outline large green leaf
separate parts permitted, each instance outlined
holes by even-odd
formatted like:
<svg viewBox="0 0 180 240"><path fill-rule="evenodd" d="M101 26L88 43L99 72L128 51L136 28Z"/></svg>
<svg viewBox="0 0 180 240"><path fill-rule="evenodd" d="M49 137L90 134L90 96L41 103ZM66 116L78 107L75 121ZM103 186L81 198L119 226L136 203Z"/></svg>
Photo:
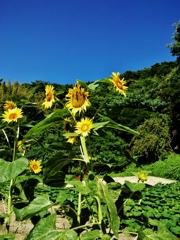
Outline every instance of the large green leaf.
<svg viewBox="0 0 180 240"><path fill-rule="evenodd" d="M20 221L30 218L35 215L44 210L46 210L52 206L53 204L49 199L49 197L45 195L43 196L39 196L32 201L28 206L21 209L18 209L14 207L14 210L16 217L17 220Z"/></svg>
<svg viewBox="0 0 180 240"><path fill-rule="evenodd" d="M64 157L62 152L60 151L59 151L51 158L50 158L46 164L44 172L44 176L49 176L47 175L51 176L54 175L58 172L61 171L64 166L73 161L74 155L73 151L68 157Z"/></svg>
<svg viewBox="0 0 180 240"><path fill-rule="evenodd" d="M50 186L61 187L64 185L65 173L64 171L61 171L64 166L73 161L74 153L72 152L69 157L63 157L62 153L63 152L59 151L53 157L49 159L45 166L43 176L44 174L44 180L43 178L44 183Z"/></svg>
<svg viewBox="0 0 180 240"><path fill-rule="evenodd" d="M0 159L0 182L5 182L16 177L26 169L28 165L28 159L24 158L26 157L22 157L12 162L8 162L2 159Z"/></svg>
<svg viewBox="0 0 180 240"><path fill-rule="evenodd" d="M133 192L133 193L138 191L142 191L145 187L146 185L143 183L132 183L126 180L125 181L126 186L127 185L131 192Z"/></svg>
<svg viewBox="0 0 180 240"><path fill-rule="evenodd" d="M37 135L43 132L50 127L53 126L54 123L57 123L61 121L66 117L69 116L69 113L67 109L65 108L63 109L61 109L54 112L47 117L43 120L30 129L25 136L28 137L33 135Z"/></svg>
<svg viewBox="0 0 180 240"><path fill-rule="evenodd" d="M98 114L101 118L103 121L107 121L110 123L108 123L104 126L108 127L123 131L130 133L137 136L140 136L140 134L136 131L130 128L125 126L118 123L117 123L108 117L106 116L104 116L100 114Z"/></svg>
<svg viewBox="0 0 180 240"><path fill-rule="evenodd" d="M67 229L62 231L56 230L56 214L52 214L46 218L41 219L36 226L29 234L26 239L27 240L66 240L77 240L77 233L71 229Z"/></svg>
<svg viewBox="0 0 180 240"><path fill-rule="evenodd" d="M98 230L94 230L90 231L86 233L81 236L81 240L87 240L94 239L98 239L98 238L100 235L100 231Z"/></svg>
<svg viewBox="0 0 180 240"><path fill-rule="evenodd" d="M106 184L99 180L98 183L98 185L99 191L102 196L105 200L108 208L110 220L110 226L115 236L118 238L118 233L120 224L120 220L117 213L117 209L113 199L108 188Z"/></svg>
<svg viewBox="0 0 180 240"><path fill-rule="evenodd" d="M44 184L49 185L47 186L58 187L63 187L65 184L65 172L61 171L59 171L55 173L50 172L50 173L45 175L44 178Z"/></svg>
<svg viewBox="0 0 180 240"><path fill-rule="evenodd" d="M154 233L152 229L146 229L142 231L139 231L138 234L138 240L178 240L178 238L174 235L160 222L158 222L157 228L158 226L158 230L159 231L155 232Z"/></svg>

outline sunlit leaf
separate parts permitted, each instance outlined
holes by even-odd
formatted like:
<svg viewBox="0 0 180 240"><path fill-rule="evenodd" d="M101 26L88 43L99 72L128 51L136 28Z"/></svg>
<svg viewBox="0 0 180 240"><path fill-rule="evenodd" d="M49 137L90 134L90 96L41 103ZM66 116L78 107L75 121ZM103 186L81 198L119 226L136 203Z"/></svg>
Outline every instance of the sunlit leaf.
<svg viewBox="0 0 180 240"><path fill-rule="evenodd" d="M52 214L46 218L41 219L36 226L30 233L27 237L26 240L65 240L77 240L77 233L73 230L72 229L60 230L62 231L56 230L56 214Z"/></svg>
<svg viewBox="0 0 180 240"><path fill-rule="evenodd" d="M90 193L90 190L87 186L87 185L80 181L73 180L75 181L66 181L66 183L67 183L74 186L72 189L75 191L80 192L83 194L85 194L85 195Z"/></svg>
<svg viewBox="0 0 180 240"><path fill-rule="evenodd" d="M102 182L103 181L98 181L98 186L100 193L105 200L108 208L110 220L110 226L115 236L118 238L118 233L120 224L120 220L118 216L116 206L114 202L114 200L111 195L109 190L108 189L107 185Z"/></svg>
<svg viewBox="0 0 180 240"><path fill-rule="evenodd" d="M132 183L126 180L125 181L126 186L127 185L131 192L135 192L140 191L144 189L146 185L143 183Z"/></svg>
<svg viewBox="0 0 180 240"><path fill-rule="evenodd" d="M14 207L14 210L16 217L17 220L20 221L30 218L35 215L42 211L47 209L51 207L54 204L49 200L48 196L44 195L45 196L39 196L32 201L28 206L21 209L18 209Z"/></svg>
<svg viewBox="0 0 180 240"><path fill-rule="evenodd" d="M99 239L98 238L100 235L100 231L98 230L93 230L91 231L90 231L84 234L82 234L81 239L82 240Z"/></svg>
<svg viewBox="0 0 180 240"><path fill-rule="evenodd" d="M77 83L81 85L81 87L86 88L87 88L87 84L85 82L78 79L77 78L76 83Z"/></svg>
<svg viewBox="0 0 180 240"><path fill-rule="evenodd" d="M146 229L142 231L139 231L138 234L138 239L141 240L145 239L148 240L178 240L178 238L174 235L160 222L158 222L158 230L159 231L155 232L154 233L152 229Z"/></svg>
<svg viewBox="0 0 180 240"><path fill-rule="evenodd" d="M22 157L12 162L8 162L2 159L0 159L0 182L5 182L16 177L26 169L28 165L28 159L24 158L26 157Z"/></svg>
<svg viewBox="0 0 180 240"><path fill-rule="evenodd" d="M66 133L62 135L64 136L80 136L78 134L74 132L69 132L71 133Z"/></svg>
<svg viewBox="0 0 180 240"><path fill-rule="evenodd" d="M107 121L105 122L93 123L93 126L94 130L99 130L97 129L101 128L109 123L109 121Z"/></svg>

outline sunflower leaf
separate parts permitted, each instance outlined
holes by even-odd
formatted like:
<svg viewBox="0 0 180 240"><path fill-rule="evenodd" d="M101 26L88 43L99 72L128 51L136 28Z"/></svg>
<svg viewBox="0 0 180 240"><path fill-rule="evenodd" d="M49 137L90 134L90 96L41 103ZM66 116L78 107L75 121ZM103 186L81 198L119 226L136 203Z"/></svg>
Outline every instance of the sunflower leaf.
<svg viewBox="0 0 180 240"><path fill-rule="evenodd" d="M106 124L106 127L108 127L123 131L125 131L134 135L139 136L141 135L136 131L128 127L115 122L115 121L106 116L104 116L100 114L98 114L101 118L103 120L108 121L108 124Z"/></svg>
<svg viewBox="0 0 180 240"><path fill-rule="evenodd" d="M44 195L45 196L39 196L34 199L29 205L21 209L18 209L14 207L14 211L16 215L16 219L19 221L21 221L29 218L39 213L40 212L49 208L54 204L50 201L48 196Z"/></svg>
<svg viewBox="0 0 180 240"><path fill-rule="evenodd" d="M37 135L43 132L54 124L54 123L59 122L62 120L64 120L65 117L69 116L69 114L68 110L64 108L65 109L61 109L54 112L47 117L43 120L41 121L30 129L25 136L26 137L28 137L33 135Z"/></svg>
<svg viewBox="0 0 180 240"><path fill-rule="evenodd" d="M93 126L94 130L99 130L97 129L101 128L109 123L109 121L107 121L105 122L93 123Z"/></svg>
<svg viewBox="0 0 180 240"><path fill-rule="evenodd" d="M62 135L64 136L78 136L80 135L74 132L69 132L71 133L66 133Z"/></svg>
<svg viewBox="0 0 180 240"><path fill-rule="evenodd" d="M1 159L0 160L0 183L5 182L16 177L25 170L28 165L28 159L24 158L26 157L22 157L12 162L6 162L5 160Z"/></svg>

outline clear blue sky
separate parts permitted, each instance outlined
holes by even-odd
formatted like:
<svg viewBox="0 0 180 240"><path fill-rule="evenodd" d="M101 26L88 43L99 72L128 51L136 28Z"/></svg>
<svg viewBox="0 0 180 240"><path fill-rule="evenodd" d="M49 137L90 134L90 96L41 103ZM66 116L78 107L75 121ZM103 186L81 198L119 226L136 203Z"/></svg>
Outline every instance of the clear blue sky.
<svg viewBox="0 0 180 240"><path fill-rule="evenodd" d="M122 73L128 70L140 70L147 68L156 63L160 63L164 61L173 61L177 57L172 57L169 49L166 44L173 42L172 37L175 29L172 25L180 20L180 0L70 0L0 0L0 77L7 81L9 78L13 83L16 79L20 83L30 83L36 80L41 80L53 83L65 84L68 83L75 83L76 79L87 81L91 81L110 76L113 71Z"/></svg>

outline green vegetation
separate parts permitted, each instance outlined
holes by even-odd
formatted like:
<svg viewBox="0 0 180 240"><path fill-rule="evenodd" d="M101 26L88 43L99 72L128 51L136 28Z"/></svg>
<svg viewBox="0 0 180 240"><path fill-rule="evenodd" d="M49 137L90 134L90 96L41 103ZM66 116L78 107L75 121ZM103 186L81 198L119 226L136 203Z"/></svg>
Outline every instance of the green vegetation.
<svg viewBox="0 0 180 240"><path fill-rule="evenodd" d="M88 83L77 81L75 85L50 84L39 80L29 84L21 84L0 79L0 109L2 118L0 136L0 179L1 195L7 203L7 213L0 215L1 224L5 223L5 232L0 239L14 239L15 235L10 234L11 215L13 210L18 221L30 219L34 225L34 229L27 235L27 240L48 239L70 239L74 240L118 238L119 229L137 236L139 240L148 239L177 239L180 235L180 210L178 205L179 199L179 183L163 186L148 187L144 182L132 183L127 181L123 186L113 181L112 176L130 176L142 171L150 172L154 176L180 180L180 83L179 46L179 22L174 36L175 42L169 46L172 54L178 57L177 61L157 63L149 68L134 72L128 71L121 75L113 72L111 77ZM69 220L71 228L60 231L56 229L56 214L62 214ZM54 205L59 205L58 213L50 215L48 209ZM65 186L70 183L70 188ZM104 179L105 185L100 178Z"/></svg>

